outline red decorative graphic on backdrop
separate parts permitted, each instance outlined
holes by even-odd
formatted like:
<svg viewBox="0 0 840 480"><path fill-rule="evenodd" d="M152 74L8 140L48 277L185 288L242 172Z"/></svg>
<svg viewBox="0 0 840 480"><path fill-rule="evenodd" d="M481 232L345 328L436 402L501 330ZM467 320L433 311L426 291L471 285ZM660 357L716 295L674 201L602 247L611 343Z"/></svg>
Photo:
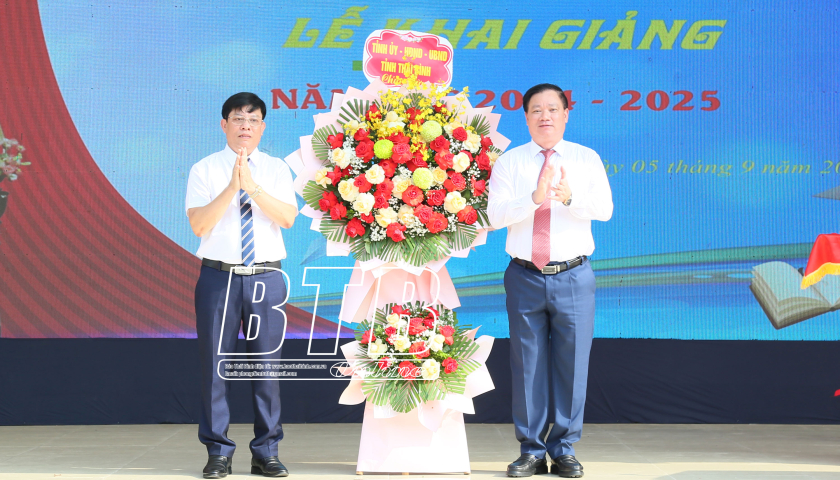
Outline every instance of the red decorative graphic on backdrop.
<svg viewBox="0 0 840 480"><path fill-rule="evenodd" d="M16 20L3 23L6 28L0 39L0 49L8 63L0 93L0 123L7 137L16 138L27 146L27 156L33 164L9 189L8 206L0 226L0 334L5 338L168 337L190 337L195 335L194 290L200 266L199 259L173 242L134 210L113 187L92 158L73 123L54 76L41 26L37 2L14 2L1 4L0 16ZM312 314L287 304L287 337L309 337ZM319 317L314 330L320 337L335 337L335 324ZM342 336L352 336L352 330L343 327Z"/></svg>

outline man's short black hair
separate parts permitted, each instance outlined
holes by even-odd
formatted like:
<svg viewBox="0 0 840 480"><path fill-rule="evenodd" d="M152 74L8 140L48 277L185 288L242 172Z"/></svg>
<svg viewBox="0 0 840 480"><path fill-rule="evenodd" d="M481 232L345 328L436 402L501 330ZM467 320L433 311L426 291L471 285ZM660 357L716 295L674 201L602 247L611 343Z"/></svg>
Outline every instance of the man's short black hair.
<svg viewBox="0 0 840 480"><path fill-rule="evenodd" d="M257 109L261 110L262 117L264 120L267 112L265 103L255 94L247 92L240 92L227 99L223 105L222 110L222 118L227 119L231 111L241 110L247 113L252 112Z"/></svg>
<svg viewBox="0 0 840 480"><path fill-rule="evenodd" d="M568 109L567 99L562 89L556 85L547 83L543 83L529 88L523 97L523 108L526 113L528 112L528 108L531 98L535 95L548 90L553 90L558 94L563 104L563 109Z"/></svg>

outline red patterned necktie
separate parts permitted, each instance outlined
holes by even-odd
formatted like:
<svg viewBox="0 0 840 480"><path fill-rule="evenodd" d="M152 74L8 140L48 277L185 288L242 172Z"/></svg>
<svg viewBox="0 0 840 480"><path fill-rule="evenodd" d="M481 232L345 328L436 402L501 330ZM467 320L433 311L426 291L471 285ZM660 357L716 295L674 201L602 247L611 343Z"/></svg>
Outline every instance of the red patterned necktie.
<svg viewBox="0 0 840 480"><path fill-rule="evenodd" d="M546 198L536 211L534 217L532 240L532 262L540 269L544 268L550 261L550 238L551 216L551 200ZM544 155L544 162L540 172L540 176L549 164L551 156L555 150L544 150L540 152Z"/></svg>

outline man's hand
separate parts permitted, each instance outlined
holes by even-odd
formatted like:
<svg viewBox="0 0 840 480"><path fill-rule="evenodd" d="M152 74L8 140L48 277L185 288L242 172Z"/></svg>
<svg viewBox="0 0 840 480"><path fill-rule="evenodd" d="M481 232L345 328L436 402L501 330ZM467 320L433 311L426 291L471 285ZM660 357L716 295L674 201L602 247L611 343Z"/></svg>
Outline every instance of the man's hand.
<svg viewBox="0 0 840 480"><path fill-rule="evenodd" d="M561 165L560 169L561 173L561 177L559 181L555 186L551 187L551 192L548 198L558 201L564 204L571 195L571 190L568 183L568 179L566 177L566 173L565 169Z"/></svg>
<svg viewBox="0 0 840 480"><path fill-rule="evenodd" d="M555 174L555 170L553 165L549 164L541 173L536 190L532 194L532 201L536 204L541 204L548 198L550 198L550 186Z"/></svg>
<svg viewBox="0 0 840 480"><path fill-rule="evenodd" d="M231 191L235 192L238 199L238 193L241 188L240 176L240 169L241 171L240 162L240 158L243 149L240 149L240 153L238 155L233 167L232 176L228 187Z"/></svg>
<svg viewBox="0 0 840 480"><path fill-rule="evenodd" d="M240 149L236 162L239 167L238 172L239 183L244 191L250 195L252 195L255 191L257 186L251 175L250 169L248 163L248 158L247 151L244 147Z"/></svg>

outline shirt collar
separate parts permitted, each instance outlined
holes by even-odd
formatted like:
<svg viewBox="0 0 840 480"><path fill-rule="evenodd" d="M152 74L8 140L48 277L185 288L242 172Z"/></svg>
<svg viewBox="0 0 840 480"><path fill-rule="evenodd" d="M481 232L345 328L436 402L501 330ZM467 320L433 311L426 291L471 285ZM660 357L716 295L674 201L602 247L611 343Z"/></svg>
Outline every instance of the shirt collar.
<svg viewBox="0 0 840 480"><path fill-rule="evenodd" d="M532 158L536 157L537 155L541 155L543 148L532 140L529 144L529 153ZM559 155L560 155L562 158L565 150L565 141L561 139L552 149Z"/></svg>
<svg viewBox="0 0 840 480"><path fill-rule="evenodd" d="M235 161L237 156L236 152L232 150L230 146L226 144L224 149L222 153L224 160L232 165ZM255 148L253 152L249 156L250 161L254 166L258 166L261 158L260 152L258 148Z"/></svg>

